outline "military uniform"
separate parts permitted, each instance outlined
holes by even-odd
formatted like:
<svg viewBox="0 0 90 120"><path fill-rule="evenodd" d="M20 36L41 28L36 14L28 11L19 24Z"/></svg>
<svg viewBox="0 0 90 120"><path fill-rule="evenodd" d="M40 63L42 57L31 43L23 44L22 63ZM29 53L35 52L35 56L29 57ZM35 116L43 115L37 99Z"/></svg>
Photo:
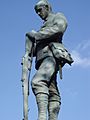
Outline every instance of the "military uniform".
<svg viewBox="0 0 90 120"><path fill-rule="evenodd" d="M36 60L36 67L37 71L32 80L31 84L34 95L35 94L38 107L38 120L47 120L47 109L48 111L48 120L57 120L58 115L60 107L61 101L60 94L57 85L57 81L56 81L58 69L58 63L51 50L49 46L49 44L53 42L55 43L62 44L62 38L65 31L67 27L67 21L65 17L62 13L53 13L50 11L47 18L45 20L43 25L40 29L35 35L34 38L36 42L35 52ZM41 3L40 2L44 3L41 1L37 4L38 7L39 3L41 6ZM29 33L27 33L27 37L30 38ZM44 4L47 4L45 1ZM27 49L26 47L27 51L28 51L28 46Z"/></svg>
<svg viewBox="0 0 90 120"><path fill-rule="evenodd" d="M38 119L41 120L46 120L46 113L45 108L48 104L49 116L49 120L55 120L57 119L57 113L59 112L61 100L60 102L60 95L57 86L56 76L57 72L58 64L57 64L55 59L52 53L52 52L49 47L49 43L52 42L62 42L62 36L64 31L65 31L67 24L65 17L60 13L56 14L50 13L47 19L44 24L38 32L38 34L36 36L36 67L37 71L32 80L32 88L37 100L37 102L39 105L41 100L41 102L44 101L45 103L45 107L43 103L43 107L38 108L43 110L39 110L39 111L43 111L39 117ZM56 115L52 116L52 109L55 115L56 113ZM48 98L46 97L44 96L48 96ZM42 96L43 93L43 98ZM41 94L41 98L40 96Z"/></svg>

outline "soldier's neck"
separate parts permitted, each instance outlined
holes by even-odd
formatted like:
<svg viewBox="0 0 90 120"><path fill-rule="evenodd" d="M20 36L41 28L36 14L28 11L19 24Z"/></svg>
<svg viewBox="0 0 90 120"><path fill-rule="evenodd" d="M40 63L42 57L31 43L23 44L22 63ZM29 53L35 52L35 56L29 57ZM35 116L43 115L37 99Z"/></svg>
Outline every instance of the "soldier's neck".
<svg viewBox="0 0 90 120"><path fill-rule="evenodd" d="M51 15L52 17L53 12L51 12L47 15L49 16L43 21L48 21L46 20L50 19Z"/></svg>

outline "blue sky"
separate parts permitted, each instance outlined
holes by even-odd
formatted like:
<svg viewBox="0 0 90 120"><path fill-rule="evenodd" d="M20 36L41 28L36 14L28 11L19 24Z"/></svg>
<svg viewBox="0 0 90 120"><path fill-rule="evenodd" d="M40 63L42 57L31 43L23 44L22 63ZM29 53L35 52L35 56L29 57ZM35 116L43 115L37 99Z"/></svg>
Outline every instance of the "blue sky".
<svg viewBox="0 0 90 120"><path fill-rule="evenodd" d="M90 1L88 0L84 1L80 0L49 0L52 6L54 12L58 12L60 11L64 13L68 21L68 26L67 30L64 35L63 42L68 50L69 50L73 57L75 62L73 64L70 68L67 64L63 69L63 79L62 82L59 78L59 73L57 78L58 84L59 89L61 94L62 100L61 110L59 116L59 120L89 120L90 118L90 93L89 95L90 87L90 12ZM23 116L23 105L21 81L20 82L21 76L21 65L20 65L23 54L24 56L25 44L25 33L33 29L38 30L42 24L42 23L41 19L37 16L33 8L34 8L35 3L39 0L0 0L0 119L3 120L21 120ZM34 95L33 94L31 89L30 87L29 106L30 109L29 114L29 120L37 120L37 108ZM34 60L33 63L31 76L32 77L35 71L34 66Z"/></svg>

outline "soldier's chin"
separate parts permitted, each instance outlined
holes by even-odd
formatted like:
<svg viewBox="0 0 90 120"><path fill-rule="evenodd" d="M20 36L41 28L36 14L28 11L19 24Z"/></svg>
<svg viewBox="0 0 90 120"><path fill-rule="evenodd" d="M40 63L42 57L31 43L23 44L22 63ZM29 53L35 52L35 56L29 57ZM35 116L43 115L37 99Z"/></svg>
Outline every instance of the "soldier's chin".
<svg viewBox="0 0 90 120"><path fill-rule="evenodd" d="M40 17L43 21L44 19L45 18L40 16Z"/></svg>
<svg viewBox="0 0 90 120"><path fill-rule="evenodd" d="M40 16L43 21L44 19L45 21L46 17L42 16Z"/></svg>
<svg viewBox="0 0 90 120"><path fill-rule="evenodd" d="M40 15L39 15L42 20L46 19L45 18L44 16Z"/></svg>

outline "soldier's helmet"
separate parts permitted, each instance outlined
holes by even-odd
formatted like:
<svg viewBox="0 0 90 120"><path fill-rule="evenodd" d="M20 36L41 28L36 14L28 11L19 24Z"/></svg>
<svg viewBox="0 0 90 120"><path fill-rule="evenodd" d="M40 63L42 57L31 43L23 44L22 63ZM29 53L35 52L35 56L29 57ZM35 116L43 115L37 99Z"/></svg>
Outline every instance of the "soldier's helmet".
<svg viewBox="0 0 90 120"><path fill-rule="evenodd" d="M39 0L39 2L35 5L34 9L35 7L35 11L37 11L40 6L44 6L48 7L48 10L51 11L52 11L52 9L50 3L46 0Z"/></svg>

